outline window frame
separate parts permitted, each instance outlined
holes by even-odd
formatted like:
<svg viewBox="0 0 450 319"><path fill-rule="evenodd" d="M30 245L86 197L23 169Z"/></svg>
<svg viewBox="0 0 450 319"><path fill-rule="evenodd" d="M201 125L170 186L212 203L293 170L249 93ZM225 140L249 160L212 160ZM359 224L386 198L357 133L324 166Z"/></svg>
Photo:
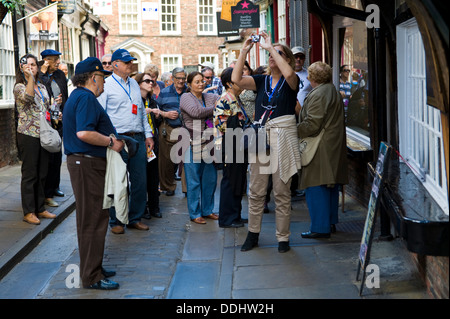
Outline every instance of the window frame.
<svg viewBox="0 0 450 319"><path fill-rule="evenodd" d="M182 59L182 55L180 54L164 54L162 55L161 56L161 74L165 72L172 72L172 70L176 67L183 67ZM167 68L168 64L164 63L166 62L163 60L167 58L176 58L177 60L177 65L173 64L174 66L170 69Z"/></svg>
<svg viewBox="0 0 450 319"><path fill-rule="evenodd" d="M442 124L439 110L427 104L426 83L426 58L421 35L415 17L397 26L397 38L398 98L399 151L407 165L411 167L412 172L416 175L430 194L447 215L449 214L447 183L442 131ZM410 46L415 45L409 42L409 36L414 36L415 34L420 36L422 52L418 46L414 52L410 52ZM423 91L410 89L415 85L421 87ZM409 76L412 72L418 68L418 72ZM409 97L413 93L418 95L414 98ZM412 60L420 64L412 65ZM440 145L436 144L436 139L440 140ZM428 167L434 172L428 172ZM413 56L416 51L420 53ZM423 134L416 133L421 130Z"/></svg>
<svg viewBox="0 0 450 319"><path fill-rule="evenodd" d="M210 31L201 31L200 28L201 23L200 22L200 2L203 1L209 1L207 0L197 0L197 31L198 35L207 36L217 36L217 24L216 17L217 5L216 0L211 0L212 2L212 14L210 15L213 19L211 23L212 25L212 30ZM210 16L208 15L202 14L204 15L202 16Z"/></svg>
<svg viewBox="0 0 450 319"><path fill-rule="evenodd" d="M15 69L14 49L13 40L12 18L10 13L8 13L0 24L0 37L1 35L0 44L0 62L2 66L0 73L0 83L2 91L0 102L0 109L14 109L14 99L13 90L15 83L16 78Z"/></svg>
<svg viewBox="0 0 450 319"><path fill-rule="evenodd" d="M160 34L163 35L180 35L181 33L181 21L180 4L180 0L173 0L177 2L175 4L176 10L176 15L175 13L176 20L175 24L176 26L176 30L174 31L164 31L163 28L163 6L168 5L162 3L162 0L160 0L159 3L159 10L160 12L159 17L160 23L159 21Z"/></svg>
<svg viewBox="0 0 450 319"><path fill-rule="evenodd" d="M137 31L123 30L122 25L122 14L124 14L122 11L122 3L124 2L128 3L130 1L135 1L133 0L119 0L118 3L119 26L119 34L122 35L142 35L142 7L141 0L135 0L137 3L137 12L135 13L128 13L131 14L136 14L137 16Z"/></svg>

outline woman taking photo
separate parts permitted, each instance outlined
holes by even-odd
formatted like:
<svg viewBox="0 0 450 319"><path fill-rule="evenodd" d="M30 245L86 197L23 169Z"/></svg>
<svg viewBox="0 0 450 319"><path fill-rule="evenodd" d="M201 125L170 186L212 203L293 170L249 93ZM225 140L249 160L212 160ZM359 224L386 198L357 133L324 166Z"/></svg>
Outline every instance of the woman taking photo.
<svg viewBox="0 0 450 319"><path fill-rule="evenodd" d="M135 79L138 83L140 87L141 95L147 114L147 119L150 125L152 131L154 143L153 153L156 157L147 162L147 202L146 213L144 213L144 218L150 218L153 216L158 218L162 217L159 206L159 189L158 191L159 184L158 153L158 127L162 119L159 113L160 112L153 96L153 88L157 85L149 73L140 73L136 75ZM152 155L148 153L148 157Z"/></svg>
<svg viewBox="0 0 450 319"><path fill-rule="evenodd" d="M270 134L270 162L266 164L259 160L266 156L265 150L259 150L254 161L250 159L249 212L248 236L241 249L243 251L247 251L258 245L258 240L261 227L264 205L269 178L271 174L275 199L276 209L276 235L278 243L278 252L283 253L289 250L291 199L290 185L292 177L300 167L300 162L295 114L296 98L299 87L299 79L294 70L295 62L294 56L289 48L281 44L272 44L268 33L262 32L260 46L270 54L268 69L268 74L264 75L243 76L243 69L246 56L254 44L251 36L245 41L232 75L232 82L236 84L243 89L252 90L257 92L255 103L255 121L260 123L267 128L271 125L278 134ZM273 140L271 135L276 135ZM282 155L282 160L278 159Z"/></svg>
<svg viewBox="0 0 450 319"><path fill-rule="evenodd" d="M214 114L214 123L222 140L221 142L222 148L223 176L221 182L219 212L219 227L227 228L234 227L243 227L244 225L241 215L241 211L242 207L241 203L243 194L246 192L247 184L247 170L248 162L246 158L236 156L239 148L236 144L236 140L231 141L227 141L227 130L231 130L244 127L246 123L250 122L242 103L239 98L242 89L231 81L232 68L227 68L222 72L221 79L223 85L226 91L216 103ZM227 146L232 146L231 150L224 149ZM232 134L230 138L235 138Z"/></svg>
<svg viewBox="0 0 450 319"><path fill-rule="evenodd" d="M202 93L205 86L203 75L199 72L192 72L187 76L188 91L181 96L180 101L180 109L185 128L189 131L191 141L191 145L185 155L186 159L184 163L187 191L187 202L190 219L194 222L200 224L206 224L205 218L216 220L218 219L217 214L212 213L214 206L214 197L217 181L217 172L213 162L207 163L202 159L200 159L201 151L209 141L203 140L198 140L206 128L212 128L212 118L213 112L218 95L209 93Z"/></svg>
<svg viewBox="0 0 450 319"><path fill-rule="evenodd" d="M44 187L48 169L48 163L49 153L41 147L40 140L40 112L45 111L50 119L50 99L45 86L37 81L38 69L37 57L29 54L21 58L19 69L16 76L16 83L14 87L14 94L18 115L17 139L19 152L20 157L22 161L21 174L22 172L21 187L22 206L24 214L23 220L28 223L35 225L41 224L39 218L54 218L57 216L49 212L45 209L45 202Z"/></svg>

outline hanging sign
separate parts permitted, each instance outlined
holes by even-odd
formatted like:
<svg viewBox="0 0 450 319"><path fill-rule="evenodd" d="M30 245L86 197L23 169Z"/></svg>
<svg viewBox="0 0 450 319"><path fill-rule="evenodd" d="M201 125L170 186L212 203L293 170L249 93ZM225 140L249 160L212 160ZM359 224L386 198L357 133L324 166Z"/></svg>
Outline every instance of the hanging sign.
<svg viewBox="0 0 450 319"><path fill-rule="evenodd" d="M76 5L76 1L74 0L49 0L49 3L57 3L58 14L62 15L63 14L71 14L75 11Z"/></svg>
<svg viewBox="0 0 450 319"><path fill-rule="evenodd" d="M220 12L216 12L217 18L217 23L218 37L222 37L237 36L239 35L239 30L233 30L232 28L231 21L229 21L221 19L221 14Z"/></svg>
<svg viewBox="0 0 450 319"><path fill-rule="evenodd" d="M57 4L56 2L48 6L35 12L27 17L30 23L30 40L58 40L58 17Z"/></svg>
<svg viewBox="0 0 450 319"><path fill-rule="evenodd" d="M236 6L231 7L232 21L232 29L259 28L260 26L260 22L259 5L255 5L249 0L243 0L238 2Z"/></svg>
<svg viewBox="0 0 450 319"><path fill-rule="evenodd" d="M142 20L159 20L159 6L157 2L142 2Z"/></svg>
<svg viewBox="0 0 450 319"><path fill-rule="evenodd" d="M232 6L236 6L236 4L240 1L238 0L222 0L222 9L220 18L223 20L231 22L232 21L231 8Z"/></svg>
<svg viewBox="0 0 450 319"><path fill-rule="evenodd" d="M93 8L93 13L96 15L112 15L112 0L94 0L90 2Z"/></svg>

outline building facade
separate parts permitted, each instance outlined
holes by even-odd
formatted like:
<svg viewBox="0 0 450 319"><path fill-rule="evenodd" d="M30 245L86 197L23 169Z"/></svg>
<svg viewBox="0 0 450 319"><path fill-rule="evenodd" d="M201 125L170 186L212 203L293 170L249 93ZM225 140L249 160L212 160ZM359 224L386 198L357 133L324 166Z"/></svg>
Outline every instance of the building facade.
<svg viewBox="0 0 450 319"><path fill-rule="evenodd" d="M149 1L145 2L140 0L115 0L108 3L102 1L92 0L94 10L109 27L107 40L104 53L111 53L120 48L126 49L136 58L135 67L136 71L142 72L147 64L154 64L159 67L160 72L171 71L176 67L184 67L188 73L198 69L198 64L207 61L214 64L216 72L223 67L222 58L219 49L222 39L217 36L216 10L221 7L221 0L169 0Z"/></svg>

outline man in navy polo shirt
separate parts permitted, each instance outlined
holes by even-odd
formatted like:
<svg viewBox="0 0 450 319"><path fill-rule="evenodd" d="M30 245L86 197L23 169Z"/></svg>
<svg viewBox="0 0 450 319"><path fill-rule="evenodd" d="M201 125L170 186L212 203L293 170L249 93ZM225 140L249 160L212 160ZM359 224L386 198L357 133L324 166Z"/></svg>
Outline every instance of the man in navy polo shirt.
<svg viewBox="0 0 450 319"><path fill-rule="evenodd" d="M90 57L77 64L75 71L75 75L72 79L73 83L77 87L72 93L66 103L63 113L65 123L63 128L64 138L64 151L67 156L67 164L76 201L77 232L80 260L80 272L82 283L85 288L98 289L119 289L119 284L106 278L115 275L115 272L105 270L102 266L106 234L109 218L109 209L103 209L103 202L106 168L106 151L108 147L115 151L120 152L124 146L122 141L110 136L117 133L107 114L96 98L104 91L104 75L112 73L103 69L100 59Z"/></svg>

